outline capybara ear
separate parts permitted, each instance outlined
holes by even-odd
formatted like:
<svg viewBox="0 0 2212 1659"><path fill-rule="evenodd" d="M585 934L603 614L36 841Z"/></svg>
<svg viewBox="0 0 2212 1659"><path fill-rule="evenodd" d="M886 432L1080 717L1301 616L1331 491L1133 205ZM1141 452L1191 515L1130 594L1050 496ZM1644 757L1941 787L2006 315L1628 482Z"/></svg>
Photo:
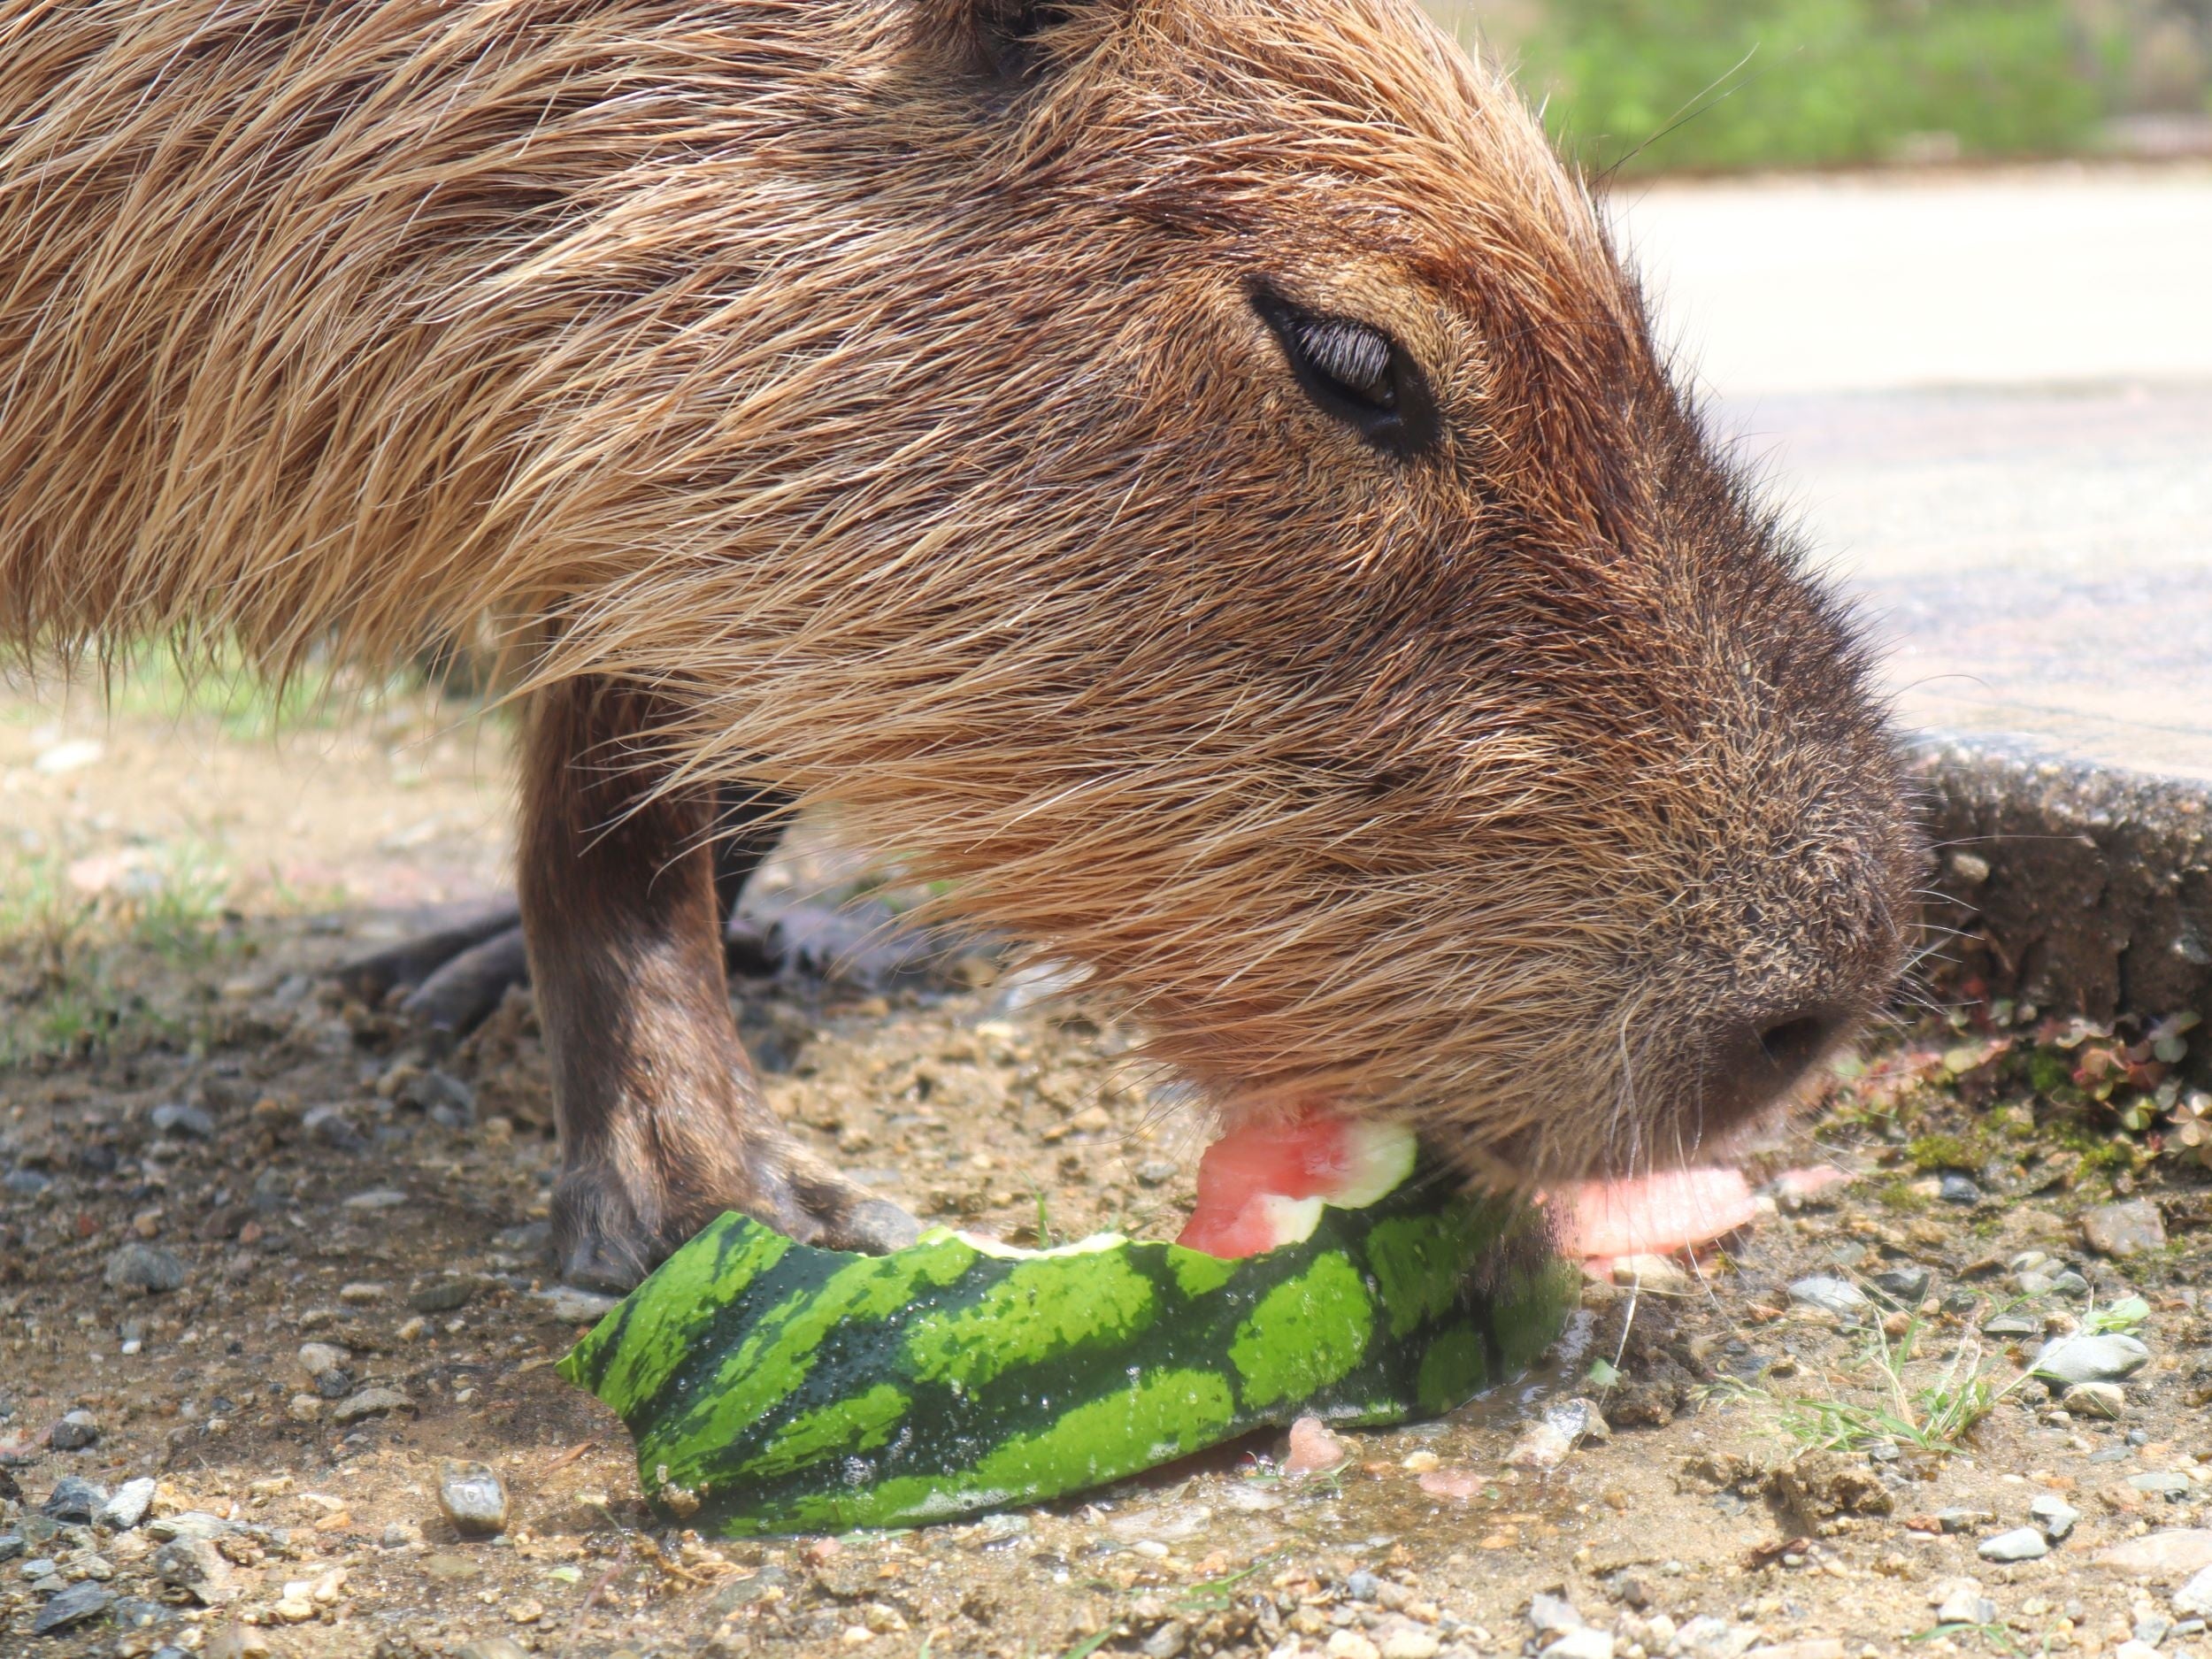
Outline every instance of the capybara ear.
<svg viewBox="0 0 2212 1659"><path fill-rule="evenodd" d="M916 0L925 39L941 50L949 50L963 68L1005 80L1022 80L1035 74L1044 58L1038 46L1041 36L1082 14L1121 9L1117 0Z"/></svg>

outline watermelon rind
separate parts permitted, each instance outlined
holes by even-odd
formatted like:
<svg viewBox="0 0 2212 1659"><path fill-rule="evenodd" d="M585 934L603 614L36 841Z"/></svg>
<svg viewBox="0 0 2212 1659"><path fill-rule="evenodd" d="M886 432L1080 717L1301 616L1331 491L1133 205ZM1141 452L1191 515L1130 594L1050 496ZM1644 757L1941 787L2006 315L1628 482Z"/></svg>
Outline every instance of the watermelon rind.
<svg viewBox="0 0 2212 1659"><path fill-rule="evenodd" d="M1471 1196L1440 1170L1425 1166L1364 1208L1325 1206L1308 1236L1260 1256L1226 1260L1173 1244L1102 1237L1053 1252L1018 1252L940 1229L893 1255L869 1257L803 1246L733 1212L713 1222L605 1316L559 1364L561 1374L611 1406L634 1438L643 1493L665 1518L728 1536L909 1525L1062 1496L1112 1481L1305 1414L1359 1426L1438 1416L1526 1367L1551 1343L1577 1301L1577 1276L1552 1253L1542 1214L1518 1200Z"/></svg>

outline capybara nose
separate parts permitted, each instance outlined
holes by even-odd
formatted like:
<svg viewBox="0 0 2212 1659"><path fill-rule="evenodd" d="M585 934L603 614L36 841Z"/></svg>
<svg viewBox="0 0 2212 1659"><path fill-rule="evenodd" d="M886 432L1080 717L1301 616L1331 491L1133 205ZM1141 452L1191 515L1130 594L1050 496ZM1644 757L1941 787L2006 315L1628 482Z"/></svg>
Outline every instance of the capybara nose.
<svg viewBox="0 0 2212 1659"><path fill-rule="evenodd" d="M1832 1004L1815 1003L1736 1021L1723 1032L1709 1056L1707 1109L1708 1123L1718 1126L1754 1114L1776 1101L1794 1086L1849 1023L1847 1011Z"/></svg>

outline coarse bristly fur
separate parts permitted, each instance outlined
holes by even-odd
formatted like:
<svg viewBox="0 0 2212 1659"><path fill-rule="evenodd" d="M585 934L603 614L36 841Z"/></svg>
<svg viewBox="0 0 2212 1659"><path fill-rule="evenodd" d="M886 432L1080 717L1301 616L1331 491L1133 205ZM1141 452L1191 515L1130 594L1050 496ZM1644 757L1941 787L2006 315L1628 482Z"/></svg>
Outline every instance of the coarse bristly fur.
<svg viewBox="0 0 2212 1659"><path fill-rule="evenodd" d="M1815 1010L1823 1045L1881 1002L1900 969L1915 850L1894 754L1847 618L1733 479L1662 360L1591 203L1516 95L1402 0L0 0L0 632L38 651L188 630L238 640L278 673L315 648L382 662L488 615L506 618L534 684L588 673L648 687L669 718L626 757L678 786L732 780L836 806L851 833L951 887L960 910L1089 972L1148 1022L1157 1053L1239 1110L1317 1099L1416 1115L1476 1164L1537 1177L1670 1157L1758 1103L1724 1075L1742 1037ZM1306 395L1253 296L1386 331L1433 391L1441 435L1421 454L1387 454Z"/></svg>

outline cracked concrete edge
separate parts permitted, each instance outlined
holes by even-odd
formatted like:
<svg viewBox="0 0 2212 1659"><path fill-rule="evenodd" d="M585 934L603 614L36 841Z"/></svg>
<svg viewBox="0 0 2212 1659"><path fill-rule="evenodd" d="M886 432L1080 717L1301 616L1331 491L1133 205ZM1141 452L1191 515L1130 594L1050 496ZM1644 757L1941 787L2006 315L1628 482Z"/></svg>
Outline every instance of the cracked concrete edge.
<svg viewBox="0 0 2212 1659"><path fill-rule="evenodd" d="M1926 919L1962 936L1933 936L1927 977L1940 994L1972 994L1978 979L1989 995L2024 999L2047 1012L2080 1014L2101 1022L2129 1015L2148 1019L2183 1010L2212 1011L2212 786L2046 757L1990 740L1941 739L1920 745L1913 757L1936 868ZM2212 1079L2212 1056L2192 1054L2191 1071Z"/></svg>

